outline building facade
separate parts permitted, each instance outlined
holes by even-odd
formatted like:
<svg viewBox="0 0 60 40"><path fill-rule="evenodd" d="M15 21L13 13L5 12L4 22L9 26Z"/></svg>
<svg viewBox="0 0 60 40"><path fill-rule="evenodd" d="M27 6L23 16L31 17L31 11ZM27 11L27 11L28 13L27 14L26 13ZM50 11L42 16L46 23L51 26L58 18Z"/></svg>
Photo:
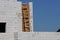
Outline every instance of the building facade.
<svg viewBox="0 0 60 40"><path fill-rule="evenodd" d="M15 0L11 1L12 0L6 1L8 0L5 1L1 0L0 3L0 21L2 24L5 23L5 28L6 32L5 30L6 33L13 32L29 32L33 31L33 27L32 29L33 25L31 24L33 24L33 20L31 19L33 19L32 10L32 2L30 2L27 4L21 2L13 1Z"/></svg>
<svg viewBox="0 0 60 40"><path fill-rule="evenodd" d="M16 40L18 39L18 33L23 32L33 32L33 11L31 10L33 10L32 6L32 2L29 2L28 4L21 2L17 2L17 0L0 0L0 40ZM15 38L16 39L14 39L14 38Z"/></svg>
<svg viewBox="0 0 60 40"><path fill-rule="evenodd" d="M0 40L60 40L59 37L60 37L60 33L52 32L33 32L33 4L34 3L30 2L28 4L21 2L17 2L17 0L0 0Z"/></svg>

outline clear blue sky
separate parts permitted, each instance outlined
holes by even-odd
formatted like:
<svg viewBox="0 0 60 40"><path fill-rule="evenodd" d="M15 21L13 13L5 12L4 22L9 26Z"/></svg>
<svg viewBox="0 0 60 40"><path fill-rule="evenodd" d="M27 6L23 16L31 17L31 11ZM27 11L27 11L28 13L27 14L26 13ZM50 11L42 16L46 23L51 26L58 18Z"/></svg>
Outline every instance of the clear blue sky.
<svg viewBox="0 0 60 40"><path fill-rule="evenodd" d="M34 2L33 3L33 7L34 11L33 9L34 13L33 12L34 15L34 31L39 32L49 32L47 31L52 32L58 31L56 30L60 28L60 0L19 0L25 2L26 3L30 1Z"/></svg>

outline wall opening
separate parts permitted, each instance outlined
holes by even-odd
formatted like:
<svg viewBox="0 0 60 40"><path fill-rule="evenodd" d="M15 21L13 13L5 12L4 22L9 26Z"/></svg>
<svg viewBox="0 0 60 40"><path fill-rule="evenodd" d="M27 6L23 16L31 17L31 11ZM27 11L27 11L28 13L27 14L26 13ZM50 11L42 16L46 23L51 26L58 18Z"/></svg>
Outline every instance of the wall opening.
<svg viewBox="0 0 60 40"><path fill-rule="evenodd" d="M0 33L5 33L6 31L6 23L1 22L0 25Z"/></svg>

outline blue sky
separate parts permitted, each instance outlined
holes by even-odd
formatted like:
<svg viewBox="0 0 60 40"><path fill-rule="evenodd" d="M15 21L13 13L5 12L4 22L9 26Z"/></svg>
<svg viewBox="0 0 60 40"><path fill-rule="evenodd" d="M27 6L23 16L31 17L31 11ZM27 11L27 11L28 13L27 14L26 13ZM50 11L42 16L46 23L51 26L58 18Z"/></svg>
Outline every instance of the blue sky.
<svg viewBox="0 0 60 40"><path fill-rule="evenodd" d="M33 2L33 8L34 14L33 12L34 16L33 14L34 18L34 31L37 32L53 32L58 31L56 30L60 28L60 0L19 0L26 3L27 3L31 1Z"/></svg>

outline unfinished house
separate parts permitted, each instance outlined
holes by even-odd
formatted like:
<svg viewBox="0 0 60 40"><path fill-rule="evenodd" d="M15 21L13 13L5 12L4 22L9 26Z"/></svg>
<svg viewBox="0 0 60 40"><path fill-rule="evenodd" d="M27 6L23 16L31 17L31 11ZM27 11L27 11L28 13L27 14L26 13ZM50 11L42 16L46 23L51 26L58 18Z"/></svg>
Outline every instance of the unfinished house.
<svg viewBox="0 0 60 40"><path fill-rule="evenodd" d="M52 32L48 33L50 32L33 32L33 3L32 2L28 2L27 4L20 1L19 2L16 0L0 0L0 40L60 40L59 37L60 37L60 33Z"/></svg>
<svg viewBox="0 0 60 40"><path fill-rule="evenodd" d="M33 17L32 12L33 14L32 9L32 2L29 2L28 4L21 2L16 1L18 0L0 0L0 38L1 36L0 40L16 40L18 38L18 34L17 36L18 32L32 32L33 30ZM16 39L13 38L17 35Z"/></svg>

